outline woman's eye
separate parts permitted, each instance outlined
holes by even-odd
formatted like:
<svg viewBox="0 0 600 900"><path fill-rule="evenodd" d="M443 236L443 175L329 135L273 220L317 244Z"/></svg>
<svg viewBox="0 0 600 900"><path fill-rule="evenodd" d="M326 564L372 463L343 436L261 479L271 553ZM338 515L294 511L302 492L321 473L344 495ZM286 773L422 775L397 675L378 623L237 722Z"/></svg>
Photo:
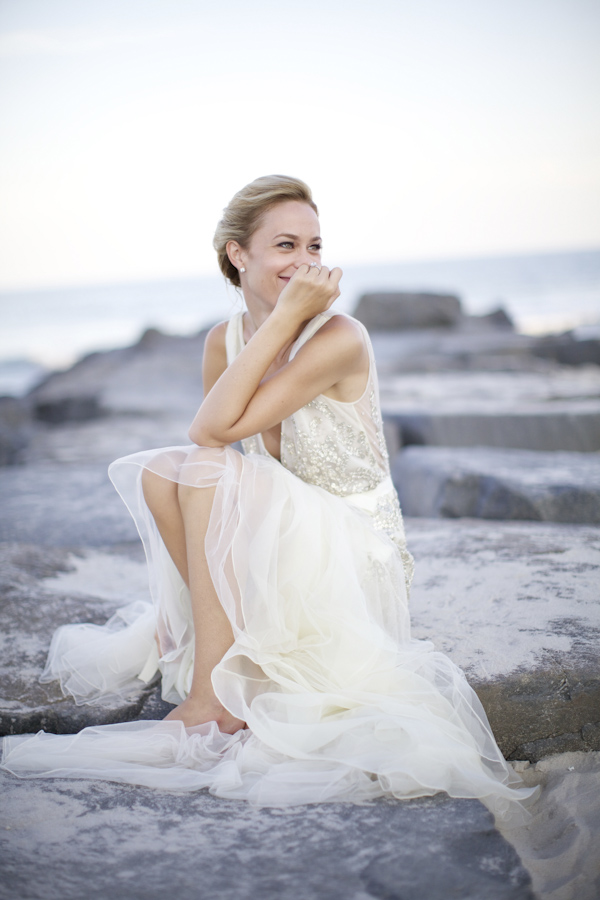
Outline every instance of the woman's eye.
<svg viewBox="0 0 600 900"><path fill-rule="evenodd" d="M322 249L322 245L318 244L313 244L309 249L314 252L318 252L320 253Z"/></svg>
<svg viewBox="0 0 600 900"><path fill-rule="evenodd" d="M288 241L284 242L282 242L278 244L278 246L283 248L288 249L292 248L293 246L292 242Z"/></svg>

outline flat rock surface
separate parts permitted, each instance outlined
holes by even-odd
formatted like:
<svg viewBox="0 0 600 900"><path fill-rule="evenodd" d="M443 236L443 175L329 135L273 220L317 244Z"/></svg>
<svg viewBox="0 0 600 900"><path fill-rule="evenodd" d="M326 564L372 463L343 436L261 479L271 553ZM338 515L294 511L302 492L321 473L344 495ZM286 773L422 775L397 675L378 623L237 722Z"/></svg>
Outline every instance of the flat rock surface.
<svg viewBox="0 0 600 900"><path fill-rule="evenodd" d="M450 897L478 900L534 900L530 879L513 847L494 829L491 815L478 801L449 799L444 796L407 802L383 801L363 806L336 804L285 809L255 809L246 803L213 798L205 792L181 795L137 787L87 781L20 781L2 773L3 807L1 829L3 855L0 897L34 900L106 900L163 900L167 896L208 900L272 900L367 900L380 897L402 900L446 900Z"/></svg>
<svg viewBox="0 0 600 900"><path fill-rule="evenodd" d="M392 474L403 511L407 516L442 517L465 517L512 520L518 519L575 523L600 524L600 454L589 453L541 452L511 449L418 447L413 445L398 453L392 461Z"/></svg>
<svg viewBox="0 0 600 900"><path fill-rule="evenodd" d="M438 649L448 654L465 672L484 705L498 743L507 758L535 760L554 752L600 749L600 530L589 526L456 520L408 519L407 529L408 544L416 559L416 571L411 598L414 637L432 639Z"/></svg>
<svg viewBox="0 0 600 900"><path fill-rule="evenodd" d="M410 519L406 521L408 540L417 562L411 601L415 637L430 639L462 668L479 694L505 757L536 760L552 752L600 748L600 676L597 663L600 647L600 531L591 527L546 524ZM146 567L138 545L134 543L70 552L17 545L3 547L3 618L1 631L6 635L2 664L4 729L11 733L28 732L40 727L67 732L98 721L120 721L138 717L151 718L158 701L158 687L140 688L131 703L99 712L97 707L75 707L61 697L54 685L37 685L54 628L68 621L104 621L120 606L148 595Z"/></svg>
<svg viewBox="0 0 600 900"><path fill-rule="evenodd" d="M62 550L23 544L0 544L0 734L29 733L42 729L55 733L74 733L91 723L104 724L142 718L162 718L172 707L160 701L159 684L144 685L141 681L137 690L132 691L126 702L108 701L92 706L76 706L73 701L64 697L57 682L39 684L39 677L44 667L52 634L59 625L80 622L103 624L121 606L149 596L146 568L138 543L91 554L81 551L75 554Z"/></svg>
<svg viewBox="0 0 600 900"><path fill-rule="evenodd" d="M585 452L600 450L600 366L588 366L577 369L562 369L545 372L442 372L383 376L380 380L382 411L385 418L397 425L401 444L421 444L441 446L494 446L546 451L559 450Z"/></svg>
<svg viewBox="0 0 600 900"><path fill-rule="evenodd" d="M0 505L2 512L0 523L0 540L34 543L49 547L113 544L137 539L137 532L129 513L109 480L105 463L67 465L42 463L38 465L22 466L0 469Z"/></svg>

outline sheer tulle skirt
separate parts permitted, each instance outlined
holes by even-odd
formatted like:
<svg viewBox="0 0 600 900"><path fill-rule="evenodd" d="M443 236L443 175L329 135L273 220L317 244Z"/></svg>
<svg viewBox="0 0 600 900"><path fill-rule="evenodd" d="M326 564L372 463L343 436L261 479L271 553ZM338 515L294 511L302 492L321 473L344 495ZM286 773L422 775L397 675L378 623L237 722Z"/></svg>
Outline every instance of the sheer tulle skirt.
<svg viewBox="0 0 600 900"><path fill-rule="evenodd" d="M514 786L520 782L499 752L480 702L457 667L428 642L412 640L402 560L395 543L375 528L368 509L375 508L379 491L342 499L301 481L273 459L256 455L244 457L232 448L212 449L176 447L133 454L111 465L110 475L136 522L147 553L152 601L125 607L104 626L80 625L62 627L54 636L43 680L60 679L64 691L81 703L101 702L106 697L122 697L161 669L163 698L177 704L188 694L193 669L193 630L189 592L165 549L142 495L141 478L144 467L174 482L216 490L205 544L213 583L234 632L234 644L213 672L213 685L221 703L249 727L232 736L219 733L214 723L188 730L179 722L140 722L87 728L76 736L35 735L4 738L4 767L20 776L92 777L173 790L209 789L215 795L274 806L343 800L360 802L385 795L406 798L445 792L455 797L478 797L501 816L516 810L532 791ZM153 634L157 632L161 650L160 660Z"/></svg>

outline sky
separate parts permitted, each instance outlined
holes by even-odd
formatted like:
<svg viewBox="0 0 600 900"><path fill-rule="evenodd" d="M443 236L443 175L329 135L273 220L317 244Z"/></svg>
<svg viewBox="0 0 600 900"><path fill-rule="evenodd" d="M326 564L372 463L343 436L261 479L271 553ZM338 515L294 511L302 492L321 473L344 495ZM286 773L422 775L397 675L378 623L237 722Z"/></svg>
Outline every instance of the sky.
<svg viewBox="0 0 600 900"><path fill-rule="evenodd" d="M0 0L0 291L190 277L217 272L211 238L222 209L237 190L257 176L276 172L299 176L309 183L320 209L325 263L343 265L600 247L600 0L305 0L293 4L263 0Z"/></svg>

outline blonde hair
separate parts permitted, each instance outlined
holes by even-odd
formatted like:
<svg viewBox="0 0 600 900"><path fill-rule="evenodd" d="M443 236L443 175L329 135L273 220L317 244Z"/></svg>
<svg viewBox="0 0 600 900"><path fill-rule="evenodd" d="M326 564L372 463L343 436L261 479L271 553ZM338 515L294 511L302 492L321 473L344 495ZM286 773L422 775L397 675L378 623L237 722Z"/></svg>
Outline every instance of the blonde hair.
<svg viewBox="0 0 600 900"><path fill-rule="evenodd" d="M217 226L213 240L213 246L217 253L219 266L225 278L235 286L240 288L240 279L238 271L229 259L226 248L228 241L236 241L241 247L246 248L252 236L259 226L262 215L268 210L279 203L294 200L306 203L318 214L318 209L312 198L311 190L301 179L280 175L270 175L258 178L237 192L223 212L223 216Z"/></svg>

